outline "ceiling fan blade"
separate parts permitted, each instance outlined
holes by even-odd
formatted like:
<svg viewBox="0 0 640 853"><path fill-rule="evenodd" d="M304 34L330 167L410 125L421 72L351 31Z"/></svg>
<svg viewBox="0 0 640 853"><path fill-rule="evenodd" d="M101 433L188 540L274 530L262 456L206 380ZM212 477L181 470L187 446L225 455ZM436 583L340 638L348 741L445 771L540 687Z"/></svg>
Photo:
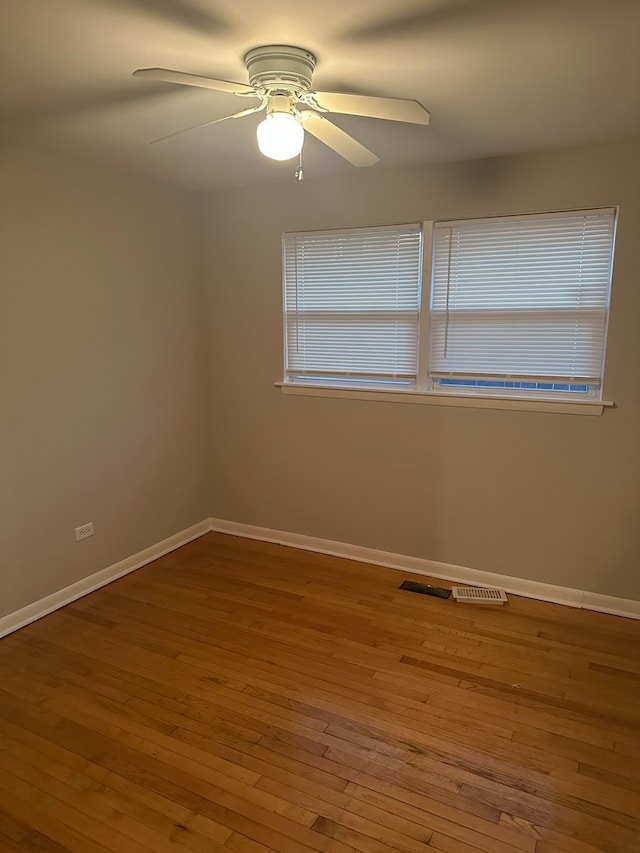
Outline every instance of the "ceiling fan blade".
<svg viewBox="0 0 640 853"><path fill-rule="evenodd" d="M173 70L160 68L145 68L134 71L133 76L154 80L214 90L237 95L257 95L258 91L255 87L244 84L200 76Z"/></svg>
<svg viewBox="0 0 640 853"><path fill-rule="evenodd" d="M352 137L323 116L309 111L302 111L300 115L304 128L308 132L355 166L369 166L378 162L380 158Z"/></svg>
<svg viewBox="0 0 640 853"><path fill-rule="evenodd" d="M198 3L188 0L178 3L174 0L97 0L105 5L113 6L117 4L124 7L126 11L153 17L174 27L180 27L191 31L200 36L204 33L223 33L229 29L229 24L219 16L208 10L197 8Z"/></svg>
<svg viewBox="0 0 640 853"><path fill-rule="evenodd" d="M231 115L226 116L182 129L156 139L152 140L151 144L161 142L184 133L218 123L230 119L236 119L259 111L265 108L266 102L257 106L246 109Z"/></svg>
<svg viewBox="0 0 640 853"><path fill-rule="evenodd" d="M357 95L346 93L310 92L302 99L310 106L319 110L343 114L370 117L425 125L429 123L430 116L428 111L416 100Z"/></svg>
<svg viewBox="0 0 640 853"><path fill-rule="evenodd" d="M395 9L389 16L376 20L370 20L343 34L344 41L369 44L385 40L389 42L400 39L411 39L420 40L423 44L425 38L441 39L451 34L459 36L462 31L494 22L518 19L521 28L525 28L527 16L532 10L539 11L540 7L550 12L557 6L556 0L541 0L533 4L524 4L514 3L510 0L483 0L482 4L474 0L440 0L436 2L419 4L417 9L398 13Z"/></svg>

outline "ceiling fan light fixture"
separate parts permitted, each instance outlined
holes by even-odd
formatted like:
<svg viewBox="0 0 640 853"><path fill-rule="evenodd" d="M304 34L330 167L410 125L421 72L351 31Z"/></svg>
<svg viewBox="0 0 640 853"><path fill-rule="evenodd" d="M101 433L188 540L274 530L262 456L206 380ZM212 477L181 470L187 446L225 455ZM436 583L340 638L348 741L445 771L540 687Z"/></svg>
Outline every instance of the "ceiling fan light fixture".
<svg viewBox="0 0 640 853"><path fill-rule="evenodd" d="M171 133L154 141L158 142L172 138L186 130L193 130L266 110L267 117L258 128L258 148L264 156L279 161L293 159L301 152L306 131L355 167L370 166L380 160L375 154L327 118L327 113L425 125L429 123L429 113L417 100L339 92L312 91L311 86L316 57L306 49L289 45L260 45L244 55L250 85L158 67L137 69L133 72L136 77L206 89L259 100L258 104L235 113ZM300 167L298 180L303 176Z"/></svg>
<svg viewBox="0 0 640 853"><path fill-rule="evenodd" d="M272 159L280 161L288 160L299 155L302 149L304 138L304 130L299 121L289 112L272 112L260 123L257 129L258 148L263 155Z"/></svg>

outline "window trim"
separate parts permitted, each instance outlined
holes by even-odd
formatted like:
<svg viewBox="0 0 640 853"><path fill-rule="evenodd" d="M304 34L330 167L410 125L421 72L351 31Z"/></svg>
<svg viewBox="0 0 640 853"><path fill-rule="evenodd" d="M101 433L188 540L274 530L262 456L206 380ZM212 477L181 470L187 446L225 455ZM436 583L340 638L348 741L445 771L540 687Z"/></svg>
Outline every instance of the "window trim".
<svg viewBox="0 0 640 853"><path fill-rule="evenodd" d="M412 224L418 225L422 232L421 266L422 270L420 293L416 386L409 388L393 387L373 384L369 387L350 385L347 378L332 384L321 384L320 380L307 382L286 378L286 366L283 362L283 380L274 383L274 387L280 388L282 394L288 396L346 399L484 409L543 412L574 415L601 416L606 408L616 408L613 401L586 395L574 398L549 396L542 391L531 394L505 393L488 390L476 391L471 388L450 390L435 389L429 373L430 331L430 305L432 288L434 236L434 224L452 222L503 221L527 216L558 217L578 212L613 210L614 214L614 250L619 212L618 205L603 205L577 209L566 209L458 219L451 217L429 220L415 220ZM400 225L370 226L338 229L326 229L325 233L338 233L359 228L401 227ZM605 330L601 380L604 381L604 361L606 357L607 334ZM283 325L283 353L286 360L286 321ZM610 263L610 280L613 274L613 251ZM607 320L610 309L610 302L607 306ZM316 232L286 232L288 233L318 233ZM425 293L425 281L428 285Z"/></svg>
<svg viewBox="0 0 640 853"><path fill-rule="evenodd" d="M504 410L534 411L575 415L601 416L605 408L615 408L615 403L611 401L587 399L581 400L538 398L519 396L464 395L441 392L430 392L413 389L366 388L342 385L342 387L294 382L279 381L274 383L274 387L279 388L282 394L294 396L361 400L470 408L478 408Z"/></svg>

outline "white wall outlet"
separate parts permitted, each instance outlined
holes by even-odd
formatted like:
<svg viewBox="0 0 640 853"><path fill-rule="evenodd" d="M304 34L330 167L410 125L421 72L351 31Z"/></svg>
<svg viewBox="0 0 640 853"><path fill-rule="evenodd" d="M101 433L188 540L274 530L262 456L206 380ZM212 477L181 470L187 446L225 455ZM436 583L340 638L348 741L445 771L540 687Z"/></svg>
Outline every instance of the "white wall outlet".
<svg viewBox="0 0 640 853"><path fill-rule="evenodd" d="M76 541L80 541L94 535L94 529L93 522L90 522L75 528L75 537Z"/></svg>

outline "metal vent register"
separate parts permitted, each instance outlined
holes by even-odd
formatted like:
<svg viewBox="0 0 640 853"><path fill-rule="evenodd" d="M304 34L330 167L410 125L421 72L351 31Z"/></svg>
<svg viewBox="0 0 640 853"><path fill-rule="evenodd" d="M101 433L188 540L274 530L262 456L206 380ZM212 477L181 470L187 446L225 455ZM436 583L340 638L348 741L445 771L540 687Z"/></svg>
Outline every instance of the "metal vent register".
<svg viewBox="0 0 640 853"><path fill-rule="evenodd" d="M452 589L452 596L456 601L473 603L488 604L495 604L502 605L508 601L505 591L489 588L463 587L453 587Z"/></svg>

